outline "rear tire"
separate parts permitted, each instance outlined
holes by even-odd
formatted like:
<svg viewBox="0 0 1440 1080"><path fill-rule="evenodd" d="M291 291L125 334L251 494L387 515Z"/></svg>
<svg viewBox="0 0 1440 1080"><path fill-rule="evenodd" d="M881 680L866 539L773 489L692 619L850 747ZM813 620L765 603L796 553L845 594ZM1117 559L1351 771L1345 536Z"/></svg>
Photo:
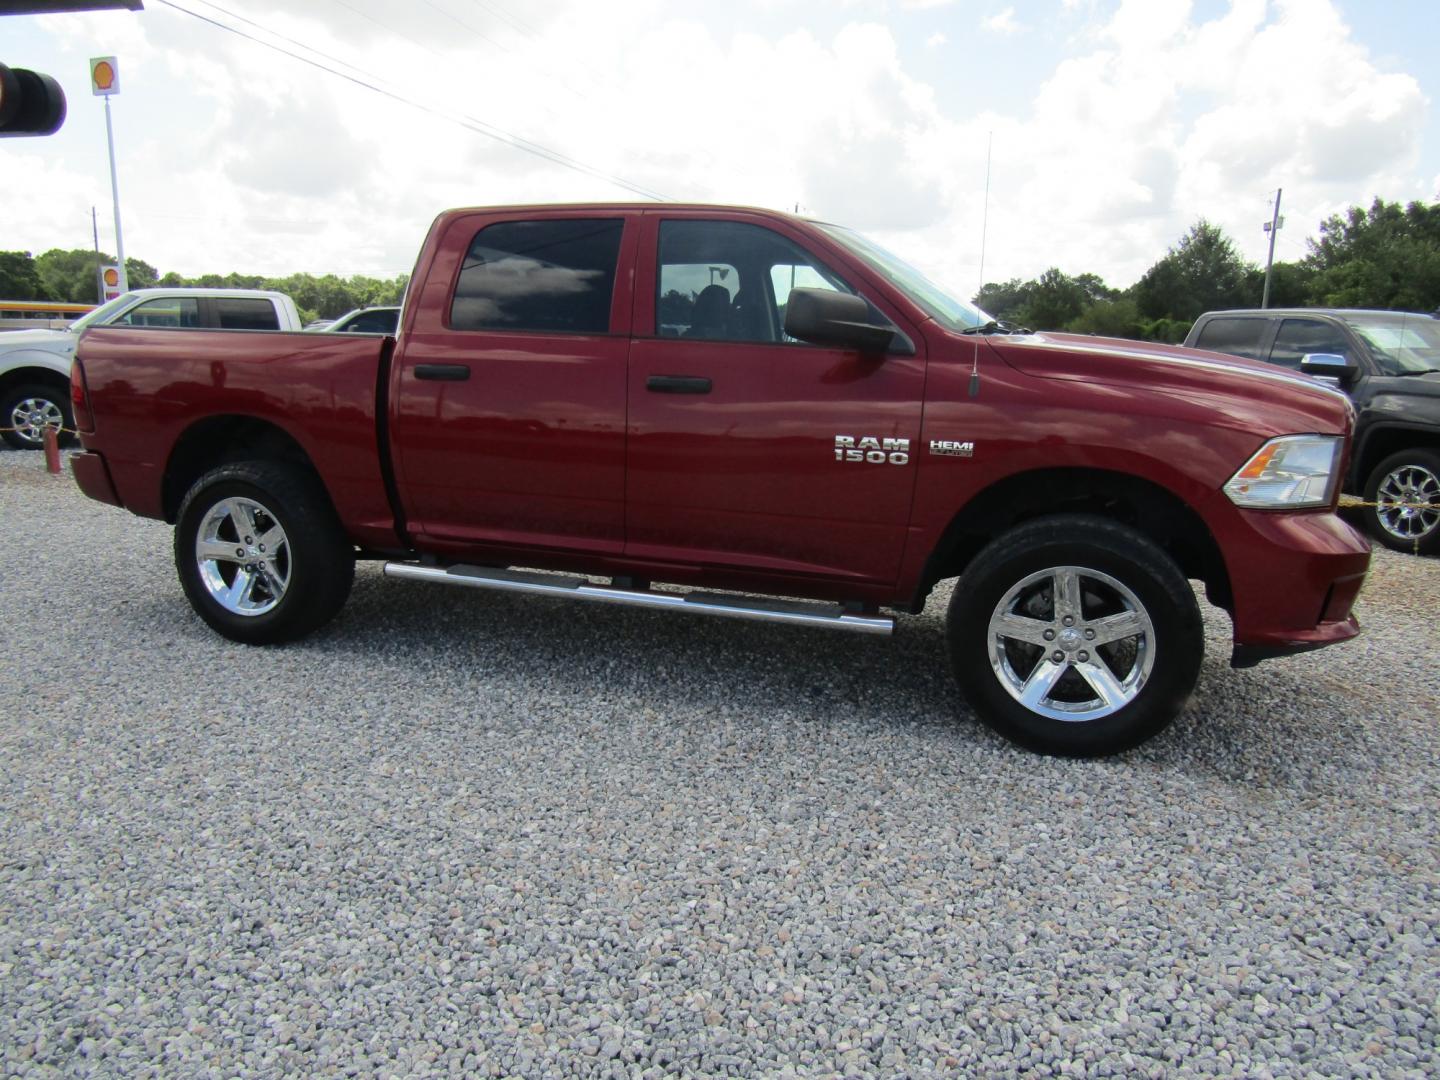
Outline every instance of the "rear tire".
<svg viewBox="0 0 1440 1080"><path fill-rule="evenodd" d="M1432 555L1440 551L1440 452L1418 448L1395 453L1384 460L1371 472L1364 489L1365 506L1364 515L1368 531L1386 547L1399 551Z"/></svg>
<svg viewBox="0 0 1440 1080"><path fill-rule="evenodd" d="M229 639L248 644L273 644L302 637L329 621L343 606L353 583L354 553L322 486L310 472L285 463L260 461L226 465L207 472L192 487L182 502L174 533L174 552L179 580L193 608L208 625Z"/></svg>
<svg viewBox="0 0 1440 1080"><path fill-rule="evenodd" d="M956 681L982 721L1010 740L1041 753L1075 757L1111 755L1135 746L1159 733L1180 713L1196 682L1203 656L1203 628L1192 588L1168 555L1139 532L1104 518L1068 514L1032 521L1000 536L979 553L956 584L948 615L947 635Z"/></svg>
<svg viewBox="0 0 1440 1080"><path fill-rule="evenodd" d="M43 450L43 429L48 426L59 429L58 442L62 446L73 442L74 421L70 406L68 385L31 382L12 387L0 395L0 436L13 448L24 450Z"/></svg>

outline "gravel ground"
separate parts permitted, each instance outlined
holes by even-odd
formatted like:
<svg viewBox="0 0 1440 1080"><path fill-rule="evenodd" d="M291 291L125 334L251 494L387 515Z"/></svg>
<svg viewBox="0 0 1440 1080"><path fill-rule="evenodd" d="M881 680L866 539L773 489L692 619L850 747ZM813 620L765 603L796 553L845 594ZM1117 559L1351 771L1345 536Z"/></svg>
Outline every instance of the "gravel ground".
<svg viewBox="0 0 1440 1080"><path fill-rule="evenodd" d="M69 479L46 476L40 455L0 451L0 633L5 674L0 705L0 1075L632 1075L1433 1076L1440 1070L1440 875L1437 870L1440 561L1379 552L1359 609L1367 634L1346 647L1231 672L1223 617L1209 621L1209 655L1191 708L1164 736L1119 759L1083 763L1034 757L995 738L956 701L941 652L941 597L888 640L390 582L362 567L350 605L329 628L298 645L261 651L224 642L192 615L172 574L169 529L84 499Z"/></svg>

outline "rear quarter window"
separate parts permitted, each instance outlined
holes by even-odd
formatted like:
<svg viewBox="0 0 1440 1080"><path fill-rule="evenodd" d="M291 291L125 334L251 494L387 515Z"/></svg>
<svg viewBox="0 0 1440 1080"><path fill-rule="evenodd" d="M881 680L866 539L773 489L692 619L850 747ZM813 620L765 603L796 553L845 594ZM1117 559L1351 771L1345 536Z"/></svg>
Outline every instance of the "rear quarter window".
<svg viewBox="0 0 1440 1080"><path fill-rule="evenodd" d="M1263 318L1215 318L1205 324L1195 342L1194 347L1257 360L1262 359L1261 344L1270 321Z"/></svg>
<svg viewBox="0 0 1440 1080"><path fill-rule="evenodd" d="M249 298L232 298L220 297L215 301L218 326L224 329L279 330L279 322L274 305L269 300Z"/></svg>

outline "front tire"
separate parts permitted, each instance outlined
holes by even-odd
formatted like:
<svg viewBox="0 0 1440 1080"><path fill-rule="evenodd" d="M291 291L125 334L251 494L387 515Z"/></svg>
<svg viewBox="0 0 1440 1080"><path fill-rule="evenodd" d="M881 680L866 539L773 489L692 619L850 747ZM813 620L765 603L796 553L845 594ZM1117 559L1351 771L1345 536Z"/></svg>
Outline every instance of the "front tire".
<svg viewBox="0 0 1440 1080"><path fill-rule="evenodd" d="M63 446L73 441L74 423L70 405L68 387L35 382L16 385L0 395L0 436L12 447L23 450L40 450L44 447L43 433L46 426L57 429L59 444Z"/></svg>
<svg viewBox="0 0 1440 1080"><path fill-rule="evenodd" d="M1385 546L1394 550L1424 554L1436 554L1440 549L1440 452L1417 448L1393 454L1381 462L1371 473L1364 490L1366 506L1364 512L1368 531Z"/></svg>
<svg viewBox="0 0 1440 1080"><path fill-rule="evenodd" d="M979 553L956 584L948 615L947 635L956 682L983 722L1014 742L1038 752L1071 757L1107 756L1133 747L1162 731L1182 709L1196 682L1203 656L1203 627L1191 586L1167 554L1139 532L1104 518L1066 514L1030 522L997 538Z"/></svg>
<svg viewBox="0 0 1440 1080"><path fill-rule="evenodd" d="M342 607L353 583L354 553L320 483L307 471L279 462L246 462L219 467L203 475L184 497L175 529L174 552L179 580L193 608L208 625L229 639L248 644L272 644L299 638L329 621Z"/></svg>

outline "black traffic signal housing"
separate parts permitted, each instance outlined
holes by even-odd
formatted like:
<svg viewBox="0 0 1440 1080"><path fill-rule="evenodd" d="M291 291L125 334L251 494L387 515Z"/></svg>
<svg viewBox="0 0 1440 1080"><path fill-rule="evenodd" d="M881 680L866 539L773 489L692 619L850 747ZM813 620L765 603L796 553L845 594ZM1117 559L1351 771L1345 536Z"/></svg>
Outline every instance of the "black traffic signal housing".
<svg viewBox="0 0 1440 1080"><path fill-rule="evenodd" d="M66 99L60 84L51 76L21 68L12 68L0 63L0 137L49 135L59 130L66 116Z"/></svg>

